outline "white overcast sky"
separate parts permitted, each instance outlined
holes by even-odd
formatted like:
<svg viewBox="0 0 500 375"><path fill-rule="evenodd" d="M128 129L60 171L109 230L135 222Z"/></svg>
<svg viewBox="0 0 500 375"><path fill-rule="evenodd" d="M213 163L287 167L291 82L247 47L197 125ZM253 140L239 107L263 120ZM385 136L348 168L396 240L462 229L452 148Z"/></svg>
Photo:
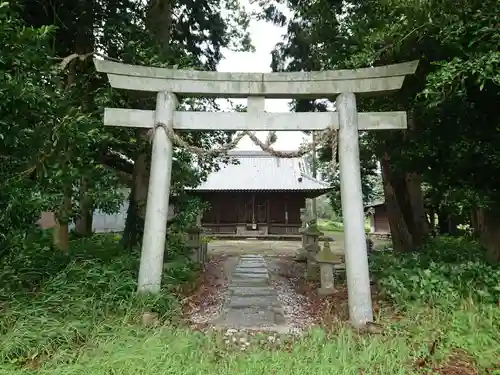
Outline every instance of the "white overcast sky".
<svg viewBox="0 0 500 375"><path fill-rule="evenodd" d="M224 51L225 59L220 62L218 66L218 71L227 72L271 72L271 52L276 44L281 41L282 35L286 32L286 28L280 28L267 22L253 19L250 24L250 32L253 44L256 50L254 53L246 52L238 52ZM306 137L302 132L292 131L287 132L277 132L277 142L272 146L276 149L283 150L294 150L298 148L302 141ZM266 111L271 112L289 112L289 104L290 100L282 99L266 99ZM254 145L251 140L245 137L238 144L237 149L244 150L256 150L261 148ZM236 104L241 104L246 105L247 99L231 99ZM265 140L267 132L256 132L261 140ZM240 0L241 3L250 8L247 0ZM225 100L221 100L219 104L224 105Z"/></svg>

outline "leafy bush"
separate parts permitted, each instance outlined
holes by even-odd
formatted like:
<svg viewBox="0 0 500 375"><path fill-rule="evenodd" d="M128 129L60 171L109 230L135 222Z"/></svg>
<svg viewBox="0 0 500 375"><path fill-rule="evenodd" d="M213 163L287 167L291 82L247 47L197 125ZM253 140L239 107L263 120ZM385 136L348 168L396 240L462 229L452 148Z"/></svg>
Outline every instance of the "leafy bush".
<svg viewBox="0 0 500 375"><path fill-rule="evenodd" d="M165 269L163 282L164 292L157 296L137 295L136 290L140 255L137 250L126 251L119 245L118 238L112 235L96 235L92 238L80 239L71 242L72 256L61 254L52 248L46 234L40 232L29 241L21 240L15 245L15 251L9 251L9 256L2 259L2 270L0 277L0 362L37 354L47 354L53 350L88 341L94 335L104 333L112 326L134 323L140 313L146 309L158 313L162 320L169 320L177 315L178 305L172 292L179 282L192 280L194 275L192 267L185 257L176 256ZM179 244L174 242L170 247L174 253L179 254L179 250L174 248Z"/></svg>
<svg viewBox="0 0 500 375"><path fill-rule="evenodd" d="M399 304L404 305L410 302L415 301L430 305L455 305L461 300L469 298L477 302L493 304L500 302L500 267L488 264L485 260L483 249L475 242L461 238L441 237L431 241L421 248L417 252L401 254L390 252L381 252L371 257L371 269L379 285L384 293Z"/></svg>
<svg viewBox="0 0 500 375"><path fill-rule="evenodd" d="M0 247L5 247L11 230L21 228L25 229L33 226L40 212L40 196L36 194L38 190L36 183L28 178L32 173L37 150L41 140L45 140L50 132L42 132L46 129L42 124L54 125L48 120L54 99L47 95L51 77L49 48L52 28L45 26L38 28L26 27L13 9L14 2L0 1L0 72L2 78L0 86L0 142ZM0 255L4 252L0 248Z"/></svg>

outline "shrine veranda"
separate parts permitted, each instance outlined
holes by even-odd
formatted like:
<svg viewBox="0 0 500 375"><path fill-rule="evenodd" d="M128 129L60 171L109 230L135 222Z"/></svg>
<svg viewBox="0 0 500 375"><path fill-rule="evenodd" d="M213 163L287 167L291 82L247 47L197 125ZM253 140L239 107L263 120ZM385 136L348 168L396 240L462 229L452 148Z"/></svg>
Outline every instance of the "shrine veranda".
<svg viewBox="0 0 500 375"><path fill-rule="evenodd" d="M99 72L106 73L112 88L156 93L156 111L135 109L105 108L104 124L110 126L149 128L153 130L151 168L138 285L138 292L160 292L171 180L173 143L168 134L168 129L175 131L215 131L322 131L329 128L338 129L338 146L342 211L345 233L345 260L348 290L350 322L358 328L373 320L367 250L365 236L359 153L359 130L374 130L405 129L407 125L406 111L357 113L356 94L366 95L400 90L406 76L415 73L419 61L371 68L314 72L258 73L233 73L170 69L130 65L95 59L94 63ZM248 98L247 112L195 112L177 111L178 102L177 95L195 97ZM265 98L315 99L337 95L335 112L269 113L264 110Z"/></svg>

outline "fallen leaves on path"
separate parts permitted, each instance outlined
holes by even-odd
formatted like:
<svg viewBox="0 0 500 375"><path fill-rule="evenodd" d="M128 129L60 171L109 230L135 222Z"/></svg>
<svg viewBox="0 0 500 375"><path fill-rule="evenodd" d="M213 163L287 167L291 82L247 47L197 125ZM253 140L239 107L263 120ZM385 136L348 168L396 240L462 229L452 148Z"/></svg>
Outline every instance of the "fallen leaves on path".
<svg viewBox="0 0 500 375"><path fill-rule="evenodd" d="M332 294L328 296L321 296L316 293L321 284L316 281L309 281L304 278L306 267L305 263L299 263L289 256L274 257L273 264L277 279L281 280L281 284L286 282L288 290L286 295L293 295L295 300L300 302L301 307L300 312L301 317L297 316L294 318L306 320L308 326L315 325L320 326L326 330L334 329L341 322L347 322L349 317L348 312L348 295L347 286L342 277L337 278L336 283L336 291ZM381 299L377 293L376 288L372 287L373 314L377 315L380 309ZM296 309L296 315L299 313Z"/></svg>
<svg viewBox="0 0 500 375"><path fill-rule="evenodd" d="M304 331L315 323L308 310L308 306L309 302L307 297L297 292L296 286L300 283L301 278L304 273L304 268L303 264L295 262L292 257L286 257L282 256L267 259L269 267L271 284L277 293L278 300L282 306L287 323L290 327L292 332L299 333Z"/></svg>
<svg viewBox="0 0 500 375"><path fill-rule="evenodd" d="M224 264L229 257L224 255L218 255L210 258L205 265L204 269L197 283L198 286L193 293L182 300L184 314L192 325L192 329L201 329L218 316L223 306L225 297L225 292L227 288L227 279L224 273Z"/></svg>
<svg viewBox="0 0 500 375"><path fill-rule="evenodd" d="M342 284L332 296L321 297L316 293L319 286L318 282L305 280L305 263L298 263L294 261L293 257L279 257L273 261L278 281L279 280L284 284L287 280L288 295L294 295L294 299L300 302L300 310L292 314L292 318L306 322L306 326L317 325L324 327L331 327L333 322L347 320L348 315L347 302L347 289Z"/></svg>

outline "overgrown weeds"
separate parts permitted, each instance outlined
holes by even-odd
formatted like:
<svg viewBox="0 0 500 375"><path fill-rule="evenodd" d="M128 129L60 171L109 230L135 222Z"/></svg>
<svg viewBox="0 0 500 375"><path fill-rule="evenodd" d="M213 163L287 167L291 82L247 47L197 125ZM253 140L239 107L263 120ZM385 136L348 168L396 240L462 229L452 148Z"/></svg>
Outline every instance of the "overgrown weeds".
<svg viewBox="0 0 500 375"><path fill-rule="evenodd" d="M500 357L500 311L495 304L498 269L482 261L480 248L474 243L453 239L439 239L426 246L420 253L399 255L388 251L377 254L372 261L372 269L381 290L394 302L391 308L382 307L377 317L384 327L384 334L361 336L337 320L335 329L329 331L317 329L285 345L270 349L256 344L243 351L228 347L220 336L190 331L175 323L179 310L176 295L179 284L193 281L193 268L182 254L182 242L179 237L171 238L171 248L167 254L163 294L158 297L137 298L135 293L139 256L138 251L124 251L111 234L73 241L71 255L57 254L50 246L50 238L38 237L30 243L19 241L2 262L0 295L2 306L0 313L0 374L26 374L31 373L56 375L79 374L139 374L214 375L237 374L314 375L326 373L347 375L370 374L473 374L494 367ZM159 314L162 324L154 329L137 325L139 315L147 308ZM400 312L395 320L394 307Z"/></svg>
<svg viewBox="0 0 500 375"><path fill-rule="evenodd" d="M500 300L500 266L486 263L483 249L475 242L461 238L440 237L431 241L415 252L402 254L381 252L372 256L371 263L371 269L385 295L395 301L397 305L403 306L415 301L429 306L452 307L464 300L471 300L480 304L498 304Z"/></svg>
<svg viewBox="0 0 500 375"><path fill-rule="evenodd" d="M381 291L406 318L396 322L388 320L388 326L392 333L399 336L403 332L412 341L423 334L428 337L422 353L415 358L421 371L439 358L450 365L439 366L437 373L470 374L470 368L483 369L499 367L500 349L500 267L487 262L482 248L476 242L460 238L440 237L431 241L414 253L400 254L389 252L374 254L371 260L371 270ZM450 366L457 366L458 357L464 368L463 372L446 370ZM429 353L431 346L436 353Z"/></svg>
<svg viewBox="0 0 500 375"><path fill-rule="evenodd" d="M138 251L126 251L118 243L118 237L111 235L96 235L91 238L74 240L71 244L71 254L61 254L50 247L50 240L43 232L35 242L18 241L2 261L2 272L0 276L0 300L2 304L0 326L0 361L23 361L34 356L49 356L57 350L67 350L87 343L93 336L106 334L121 325L133 324L144 309L158 314L163 321L175 319L180 309L174 294L179 283L191 281L195 275L187 259L179 255L169 259L164 274L164 291L158 296L139 296L135 293L139 259ZM181 244L176 237L173 246Z"/></svg>

